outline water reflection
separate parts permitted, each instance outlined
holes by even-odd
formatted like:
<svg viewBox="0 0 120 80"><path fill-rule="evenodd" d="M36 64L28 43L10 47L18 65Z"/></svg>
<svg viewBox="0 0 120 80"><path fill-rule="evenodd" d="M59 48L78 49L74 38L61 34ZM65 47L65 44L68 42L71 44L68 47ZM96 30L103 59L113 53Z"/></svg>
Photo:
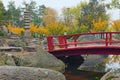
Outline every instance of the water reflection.
<svg viewBox="0 0 120 80"><path fill-rule="evenodd" d="M106 73L104 72L100 72L86 71L79 70L75 70L73 71L66 71L64 74L67 80L100 80L100 78Z"/></svg>
<svg viewBox="0 0 120 80"><path fill-rule="evenodd" d="M97 72L90 70L92 71L87 71L83 70L85 71L81 70L70 70L72 71L68 70L70 71L67 70L64 74L65 75L67 80L100 80L101 77L107 72L111 70L113 70L119 68L120 68L120 63L119 65L120 61L120 55L109 55L108 58L107 58L104 60L103 61L104 63L101 62L102 65L105 65L105 72ZM99 65L100 66L96 66L100 68L103 66ZM73 68L72 66L71 68Z"/></svg>

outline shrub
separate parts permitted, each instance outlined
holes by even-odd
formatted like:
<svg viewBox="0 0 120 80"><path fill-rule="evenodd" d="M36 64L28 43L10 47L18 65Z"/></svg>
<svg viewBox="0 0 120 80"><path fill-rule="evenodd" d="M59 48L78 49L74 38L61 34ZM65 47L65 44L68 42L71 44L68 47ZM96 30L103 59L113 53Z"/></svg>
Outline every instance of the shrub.
<svg viewBox="0 0 120 80"><path fill-rule="evenodd" d="M4 34L4 33L1 29L0 31L0 36L3 36Z"/></svg>

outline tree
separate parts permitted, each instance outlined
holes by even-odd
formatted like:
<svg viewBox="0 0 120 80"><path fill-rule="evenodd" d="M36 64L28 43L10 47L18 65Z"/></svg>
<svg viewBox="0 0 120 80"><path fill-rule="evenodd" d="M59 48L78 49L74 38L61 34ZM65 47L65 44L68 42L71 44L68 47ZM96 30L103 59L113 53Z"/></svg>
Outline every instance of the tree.
<svg viewBox="0 0 120 80"><path fill-rule="evenodd" d="M120 20L116 20L111 22L111 26L110 27L111 31L120 31Z"/></svg>
<svg viewBox="0 0 120 80"><path fill-rule="evenodd" d="M77 18L80 17L80 11L81 7L87 5L87 3L86 2L82 2L77 5L73 7L69 8L63 8L63 9L62 13L64 17L65 25L69 27L76 26L78 26L78 22Z"/></svg>
<svg viewBox="0 0 120 80"><path fill-rule="evenodd" d="M57 13L54 9L50 8L46 8L44 12L43 19L43 21L45 26L48 25L52 24L52 22L56 22Z"/></svg>
<svg viewBox="0 0 120 80"><path fill-rule="evenodd" d="M43 20L44 24L44 27L49 31L49 35L58 35L63 34L66 28L64 27L66 27L62 21L58 21L57 18L57 13L54 9L50 8L46 8L44 14Z"/></svg>
<svg viewBox="0 0 120 80"><path fill-rule="evenodd" d="M7 11L9 14L9 22L13 23L12 24L12 25L17 26L23 26L23 21L21 20L22 14L21 16L21 11L19 7L17 8L16 9L14 1L10 1L8 4L8 11Z"/></svg>
<svg viewBox="0 0 120 80"><path fill-rule="evenodd" d="M7 18L7 13L3 4L1 0L0 2L0 26L3 25L5 25L7 21L6 22Z"/></svg>
<svg viewBox="0 0 120 80"><path fill-rule="evenodd" d="M88 26L84 25L79 25L78 22L79 24L78 19L79 17L80 19L80 12L82 11L80 11L82 7L86 6L88 4L86 2L82 2L77 5L73 7L69 8L63 8L63 13L62 11L64 18L64 22L65 24L68 28L69 29L67 33L69 34L73 34L78 33L88 32Z"/></svg>
<svg viewBox="0 0 120 80"><path fill-rule="evenodd" d="M120 9L120 0L112 0L110 4L108 4L108 7L111 8L116 8Z"/></svg>
<svg viewBox="0 0 120 80"><path fill-rule="evenodd" d="M107 30L108 26L108 21L102 21L100 18L99 21L95 22L94 20L93 23L93 28L89 31L94 32L103 32Z"/></svg>
<svg viewBox="0 0 120 80"><path fill-rule="evenodd" d="M102 21L108 21L109 19L109 15L106 14L105 6L107 5L103 4L101 4L101 3L97 1L99 0L90 0L90 1L87 5L82 7L80 11L81 13L80 12L80 17L78 18L79 24L79 26L84 25L88 26L89 28L87 29L91 30L93 27L93 21L97 22L97 20L98 22L100 18Z"/></svg>

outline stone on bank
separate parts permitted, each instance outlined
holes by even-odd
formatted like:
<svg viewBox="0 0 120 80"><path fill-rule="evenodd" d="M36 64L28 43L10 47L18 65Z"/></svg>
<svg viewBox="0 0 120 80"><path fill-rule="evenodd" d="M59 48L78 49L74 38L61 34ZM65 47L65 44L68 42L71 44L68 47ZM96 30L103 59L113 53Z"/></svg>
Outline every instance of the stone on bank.
<svg viewBox="0 0 120 80"><path fill-rule="evenodd" d="M66 80L64 75L61 73L57 71L46 69L39 68L29 67L25 67L11 66L0 66L0 80Z"/></svg>

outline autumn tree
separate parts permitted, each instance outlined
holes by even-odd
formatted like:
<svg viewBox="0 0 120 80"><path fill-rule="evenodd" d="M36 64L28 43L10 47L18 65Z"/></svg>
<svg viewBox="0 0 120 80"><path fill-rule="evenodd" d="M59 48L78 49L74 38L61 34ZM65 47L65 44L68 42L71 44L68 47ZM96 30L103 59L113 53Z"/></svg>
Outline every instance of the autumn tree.
<svg viewBox="0 0 120 80"><path fill-rule="evenodd" d="M35 24L31 24L30 27L30 32L33 37L39 37L37 36L43 37L43 35L49 35L49 34L48 30L44 27L40 26L36 26Z"/></svg>
<svg viewBox="0 0 120 80"><path fill-rule="evenodd" d="M54 9L50 8L46 8L44 12L43 21L45 26L52 24L52 22L56 22L57 13Z"/></svg>
<svg viewBox="0 0 120 80"><path fill-rule="evenodd" d="M108 26L108 21L102 21L100 18L97 22L93 21L93 28L89 31L94 32L103 32L107 30Z"/></svg>
<svg viewBox="0 0 120 80"><path fill-rule="evenodd" d="M46 8L45 11L43 19L44 24L44 28L45 26L48 31L49 31L50 35L59 35L64 33L64 29L65 25L64 26L63 22L59 22L57 18L57 13L54 9L50 8Z"/></svg>
<svg viewBox="0 0 120 80"><path fill-rule="evenodd" d="M120 20L116 20L111 22L110 30L113 31L120 31Z"/></svg>

